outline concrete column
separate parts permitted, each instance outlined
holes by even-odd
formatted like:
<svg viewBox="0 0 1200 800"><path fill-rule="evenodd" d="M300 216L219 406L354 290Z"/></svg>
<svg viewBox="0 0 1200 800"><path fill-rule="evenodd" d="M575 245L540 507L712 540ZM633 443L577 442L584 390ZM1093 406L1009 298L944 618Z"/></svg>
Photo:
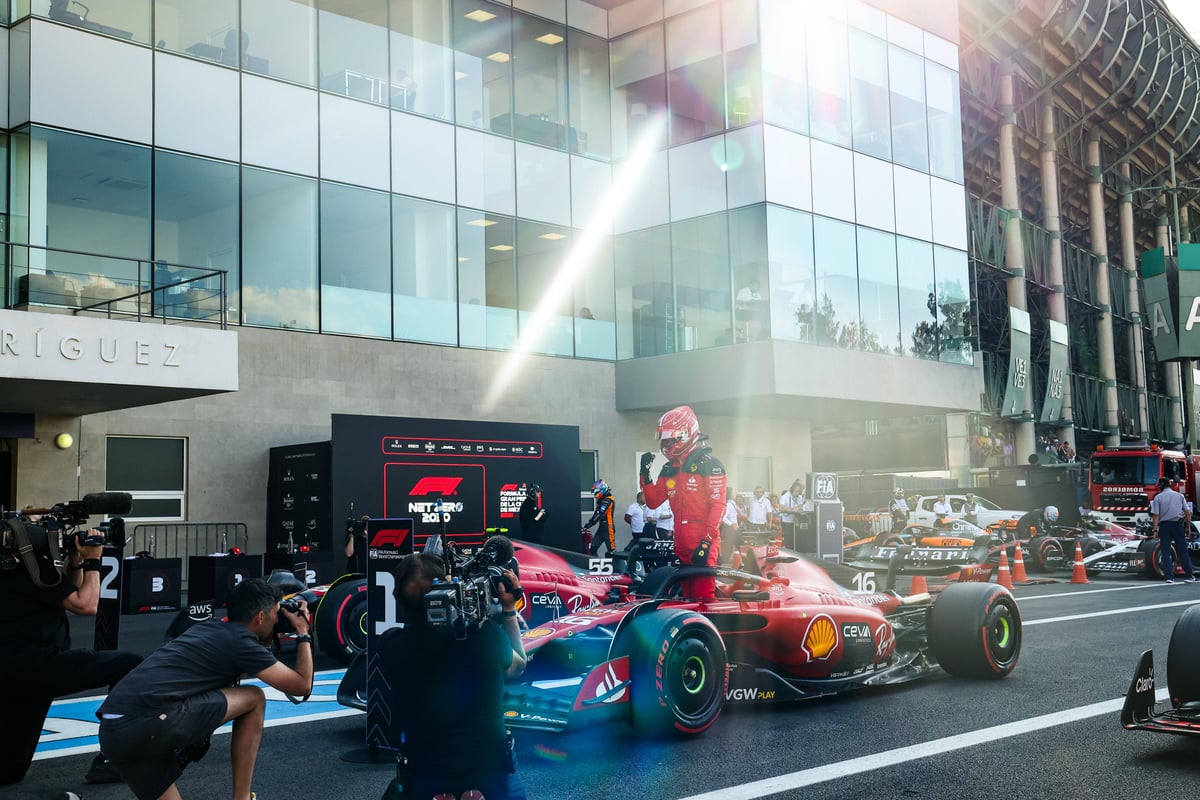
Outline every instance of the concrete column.
<svg viewBox="0 0 1200 800"><path fill-rule="evenodd" d="M1041 134L1042 138L1041 161L1043 196L1043 224L1051 240L1049 251L1048 276L1052 293L1048 299L1050 319L1066 326L1067 316L1065 296L1060 208L1059 184L1053 98L1047 94L1041 104ZM1072 420L1071 391L1071 382L1068 376L1064 382L1061 419ZM1073 426L1059 428L1058 437L1075 449L1075 432Z"/></svg>
<svg viewBox="0 0 1200 800"><path fill-rule="evenodd" d="M1120 445L1119 419L1115 372L1115 361L1113 340L1107 235L1104 212L1102 174L1100 164L1100 146L1097 134L1091 133L1087 144L1090 239L1091 249L1096 255L1096 266L1094 280L1096 302L1100 310L1097 326L1097 337L1100 371L1104 386L1104 422L1105 444L1109 446Z"/></svg>
<svg viewBox="0 0 1200 800"><path fill-rule="evenodd" d="M1159 363L1159 368L1163 370L1167 395L1170 405L1170 422L1169 435L1172 443L1183 442L1182 387L1178 365L1173 362ZM1162 247L1169 254L1174 254L1175 250L1171 238L1166 209L1167 205L1164 196L1163 212L1156 227L1156 236L1157 246Z"/></svg>
<svg viewBox="0 0 1200 800"><path fill-rule="evenodd" d="M1016 161L1015 136L1016 120L1013 102L1013 71L1011 63L1006 63L1000 79L1000 104L1001 120L999 134L999 152L1001 179L1001 206L1006 211L1005 232L1005 265L1012 275L1007 281L1007 298L1010 306L1019 310L1027 311L1025 279L1026 274L1021 232L1022 217L1016 173ZM1034 423L1030 421L1016 424L1014 447L1017 464L1027 463L1030 456L1037 452ZM1030 385L1026 382L1024 408L1032 410L1033 406L1030 400Z"/></svg>
<svg viewBox="0 0 1200 800"><path fill-rule="evenodd" d="M1139 291L1139 257L1134 240L1133 197L1130 168L1127 161L1120 164L1119 171L1123 185L1119 211L1119 224L1123 262L1129 289L1130 312L1133 322L1129 332L1131 353L1135 360L1133 372L1137 397L1138 431L1142 436L1149 438L1149 422L1145 354L1143 338L1141 303Z"/></svg>

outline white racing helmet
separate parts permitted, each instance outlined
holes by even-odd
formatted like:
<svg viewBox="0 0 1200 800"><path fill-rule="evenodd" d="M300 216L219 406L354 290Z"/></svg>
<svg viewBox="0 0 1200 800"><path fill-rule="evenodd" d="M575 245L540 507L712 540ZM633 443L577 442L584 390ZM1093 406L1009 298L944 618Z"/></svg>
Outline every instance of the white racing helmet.
<svg viewBox="0 0 1200 800"><path fill-rule="evenodd" d="M1049 523L1057 523L1059 516L1059 512L1056 506L1051 505L1044 508L1044 516Z"/></svg>

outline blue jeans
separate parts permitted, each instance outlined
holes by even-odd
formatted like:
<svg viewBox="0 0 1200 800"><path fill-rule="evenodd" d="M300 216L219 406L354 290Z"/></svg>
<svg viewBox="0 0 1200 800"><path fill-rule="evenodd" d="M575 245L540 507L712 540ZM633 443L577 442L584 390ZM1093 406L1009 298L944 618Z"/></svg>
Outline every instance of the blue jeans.
<svg viewBox="0 0 1200 800"><path fill-rule="evenodd" d="M1165 579L1174 579L1174 561L1172 551L1173 546L1184 572L1184 577L1189 579L1194 577L1193 568L1188 550L1183 520L1164 521L1159 523L1159 533L1162 564Z"/></svg>

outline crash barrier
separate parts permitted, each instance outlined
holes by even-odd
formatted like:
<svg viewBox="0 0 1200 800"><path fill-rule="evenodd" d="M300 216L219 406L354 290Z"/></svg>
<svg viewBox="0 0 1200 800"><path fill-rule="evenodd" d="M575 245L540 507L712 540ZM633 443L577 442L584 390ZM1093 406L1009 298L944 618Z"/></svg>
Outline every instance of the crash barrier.
<svg viewBox="0 0 1200 800"><path fill-rule="evenodd" d="M226 553L234 547L245 553L248 545L247 524L239 522L196 522L192 523L145 523L136 525L125 550L126 556L144 552L154 559L178 558L182 560L182 581L189 581L189 561L191 556L207 556L213 553Z"/></svg>

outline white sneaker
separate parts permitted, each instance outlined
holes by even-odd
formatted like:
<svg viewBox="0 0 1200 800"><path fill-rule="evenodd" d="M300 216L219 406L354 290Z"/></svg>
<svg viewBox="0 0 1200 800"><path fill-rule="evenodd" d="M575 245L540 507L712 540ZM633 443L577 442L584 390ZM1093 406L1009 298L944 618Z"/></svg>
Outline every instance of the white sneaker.
<svg viewBox="0 0 1200 800"><path fill-rule="evenodd" d="M1168 578L1164 580L1165 585L1166 584L1172 584L1175 582L1173 578Z"/></svg>
<svg viewBox="0 0 1200 800"><path fill-rule="evenodd" d="M1195 577L1191 577L1184 579L1183 583L1197 583L1198 579Z"/></svg>

